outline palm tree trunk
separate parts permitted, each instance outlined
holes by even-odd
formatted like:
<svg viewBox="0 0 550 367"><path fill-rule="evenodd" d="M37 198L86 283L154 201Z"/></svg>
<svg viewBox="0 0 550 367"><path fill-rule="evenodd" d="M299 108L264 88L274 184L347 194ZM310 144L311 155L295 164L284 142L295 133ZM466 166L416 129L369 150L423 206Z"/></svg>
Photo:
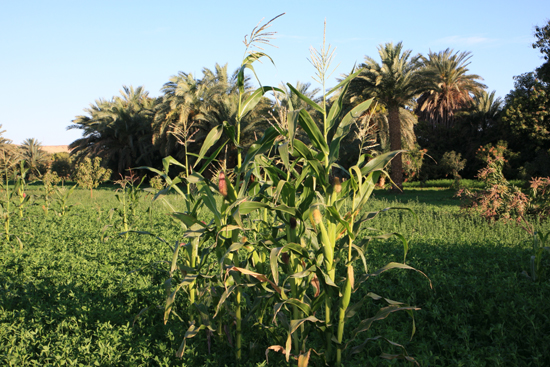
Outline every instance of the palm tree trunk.
<svg viewBox="0 0 550 367"><path fill-rule="evenodd" d="M401 150L401 125L399 113L399 105L393 104L388 107L389 116L388 120L390 137L390 150L392 151ZM391 187L393 190L398 191L402 190L403 186L403 176L402 155L398 154L391 162L391 172L390 177L396 186Z"/></svg>

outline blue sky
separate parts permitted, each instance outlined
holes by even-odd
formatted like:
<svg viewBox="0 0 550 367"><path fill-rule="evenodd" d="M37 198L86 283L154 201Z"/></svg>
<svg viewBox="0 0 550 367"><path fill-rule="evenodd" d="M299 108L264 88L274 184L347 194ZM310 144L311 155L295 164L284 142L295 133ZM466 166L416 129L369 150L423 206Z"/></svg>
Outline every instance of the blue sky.
<svg viewBox="0 0 550 367"><path fill-rule="evenodd" d="M228 64L231 72L239 66L244 52L243 39L262 18L266 21L281 13L287 13L274 22L270 30L278 32L272 43L278 48L269 47L264 50L274 59L275 66L265 63L256 68L263 85L277 85L281 82L312 82L313 69L308 60L310 46L318 48L322 42L324 19L327 23L327 42L336 48L334 77L349 72L354 64L362 62L366 54L378 60L377 45L389 42L401 42L415 54L448 49L472 52L470 71L483 77L489 91L495 90L503 98L513 87L513 76L531 71L543 62L538 51L532 48L534 25L544 25L550 16L550 0L500 1L352 1L201 1L16 1L0 0L0 123L5 137L19 143L28 138L36 138L45 145L65 145L80 137L80 130L65 130L74 118L97 99L117 96L123 85L144 86L151 96L159 96L161 86L180 70L200 77L203 67L213 68L215 63Z"/></svg>

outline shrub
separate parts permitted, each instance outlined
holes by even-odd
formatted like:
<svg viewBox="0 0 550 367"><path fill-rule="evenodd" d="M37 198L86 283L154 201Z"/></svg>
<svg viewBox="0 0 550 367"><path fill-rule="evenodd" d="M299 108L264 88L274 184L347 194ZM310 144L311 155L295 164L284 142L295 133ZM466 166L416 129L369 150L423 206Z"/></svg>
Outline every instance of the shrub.
<svg viewBox="0 0 550 367"><path fill-rule="evenodd" d="M522 192L520 188L508 182L502 172L506 161L503 155L505 148L499 147L490 147L489 149L483 148L479 150L486 160L487 166L479 171L477 177L484 182L484 189L477 192L472 192L466 189L460 189L456 196L464 198L463 209L477 211L487 220L514 219L519 222L525 219L526 215L536 215L540 217L547 217L550 213L550 178L535 178L531 180L529 196Z"/></svg>
<svg viewBox="0 0 550 367"><path fill-rule="evenodd" d="M51 173L56 173L59 177L64 179L69 178L74 170L74 165L70 157L69 153L63 152L59 153L52 154L52 162L50 167Z"/></svg>

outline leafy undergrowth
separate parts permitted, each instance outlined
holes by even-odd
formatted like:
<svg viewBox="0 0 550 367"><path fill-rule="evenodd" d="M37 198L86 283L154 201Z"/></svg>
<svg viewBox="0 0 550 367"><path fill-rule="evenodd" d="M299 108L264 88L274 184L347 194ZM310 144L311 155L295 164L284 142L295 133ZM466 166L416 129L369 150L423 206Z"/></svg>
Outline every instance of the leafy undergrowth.
<svg viewBox="0 0 550 367"><path fill-rule="evenodd" d="M121 223L116 216L109 217L109 210L117 206L112 190L99 190L92 201L85 190L76 190L73 200L77 204L65 217L45 216L39 206L30 207L24 218L13 220L13 230L25 245L21 252L3 241L0 253L0 366L234 366L234 352L229 348L216 348L221 343L215 335L209 341L203 332L189 341L182 360L174 357L187 327L174 318L164 326L162 320L164 295L163 284L168 266L161 262L171 257L168 247L150 236L130 235L128 239L117 235ZM412 327L408 313L394 314L376 325L355 344L379 334L406 346L408 352L423 366L550 366L550 281L534 282L520 274L528 269L531 250L530 238L522 229L512 224L495 223L491 225L480 218L459 214L457 201L450 191L407 191L399 198L377 191L372 210L392 206L405 206L415 209L417 218L405 211L390 211L382 215L373 226L387 232L409 233L411 248L407 260L409 265L426 272L435 287L430 289L425 278L412 271L387 272L364 283L357 293L382 292L385 296L421 307L415 314L416 332L411 341ZM179 226L164 214L166 210L156 203L151 217L145 212L149 207L149 199L142 199L139 216L133 219L132 228L154 232L173 244L181 236ZM266 366L265 348L272 344L256 326L244 323L245 366ZM402 262L402 245L395 240L370 242L367 257L369 273L391 261ZM384 341L368 342L362 352L346 358L344 366L391 365L404 362L382 360L378 356L382 353L399 352ZM357 320L364 319L378 307L368 304L357 312ZM269 353L269 365L286 365L281 355ZM549 231L550 223L534 223L538 228ZM177 196L171 202L177 206Z"/></svg>

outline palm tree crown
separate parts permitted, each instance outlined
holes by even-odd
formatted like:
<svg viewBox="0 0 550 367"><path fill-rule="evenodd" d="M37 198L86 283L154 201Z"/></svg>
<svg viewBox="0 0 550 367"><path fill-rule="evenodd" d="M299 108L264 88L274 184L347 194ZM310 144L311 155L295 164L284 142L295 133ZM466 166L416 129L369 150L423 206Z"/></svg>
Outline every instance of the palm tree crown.
<svg viewBox="0 0 550 367"><path fill-rule="evenodd" d="M424 93L418 98L416 112L420 118L431 123L433 127L442 126L448 128L452 127L454 123L454 113L471 105L473 101L474 96L480 93L486 86L477 81L483 79L479 76L474 74L468 74L468 70L469 60L471 56L470 52L457 52L453 54L453 49L447 49L437 53L429 51L428 57L422 57L422 62L425 68L423 72L425 80Z"/></svg>
<svg viewBox="0 0 550 367"><path fill-rule="evenodd" d="M152 134L151 125L157 100L149 97L148 92L141 87L134 88L124 86L120 96L115 97L110 100L96 100L95 104L86 109L87 115L78 116L73 120L73 124L67 129L83 129L83 137L71 143L69 147L77 158L88 156L98 156L105 159L107 165L116 172L121 173L126 169L142 164L152 165Z"/></svg>

